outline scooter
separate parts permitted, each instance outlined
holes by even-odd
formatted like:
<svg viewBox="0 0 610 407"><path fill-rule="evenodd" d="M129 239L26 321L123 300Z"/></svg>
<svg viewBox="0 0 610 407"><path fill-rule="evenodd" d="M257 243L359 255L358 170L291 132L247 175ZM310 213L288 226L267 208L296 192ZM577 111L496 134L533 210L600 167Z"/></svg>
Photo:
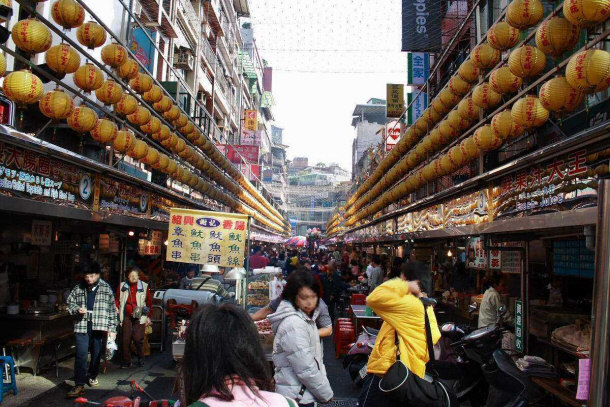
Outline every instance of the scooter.
<svg viewBox="0 0 610 407"><path fill-rule="evenodd" d="M498 310L498 318L497 322L464 335L461 339L451 345L462 359L474 362L480 366L483 377L489 386L488 396L485 405L487 407L525 407L528 403L528 393L530 386L530 381L527 375L520 371L507 353L501 347L503 334L506 330L503 325L503 320L507 309L502 305Z"/></svg>
<svg viewBox="0 0 610 407"><path fill-rule="evenodd" d="M352 380L357 386L361 386L367 373L367 366L368 360L374 346L379 330L364 326L363 329L356 342L351 345L347 355L343 360L343 368L348 371Z"/></svg>

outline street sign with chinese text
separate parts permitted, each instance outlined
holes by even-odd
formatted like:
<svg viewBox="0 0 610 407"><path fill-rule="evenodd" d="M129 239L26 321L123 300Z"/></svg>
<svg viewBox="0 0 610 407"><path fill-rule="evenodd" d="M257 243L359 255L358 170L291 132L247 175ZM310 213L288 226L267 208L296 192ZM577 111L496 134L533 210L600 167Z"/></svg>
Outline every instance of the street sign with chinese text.
<svg viewBox="0 0 610 407"><path fill-rule="evenodd" d="M425 84L430 74L430 62L429 53L419 52L412 52L407 54L407 75L408 73L407 85L412 86L421 86Z"/></svg>
<svg viewBox="0 0 610 407"><path fill-rule="evenodd" d="M523 311L524 313L522 302L520 299L515 302L515 319L514 323L515 327L515 347L517 351L522 352L524 351L524 338L523 325L524 319Z"/></svg>
<svg viewBox="0 0 610 407"><path fill-rule="evenodd" d="M171 209L166 260L176 262L198 264L212 264L224 267L242 267L245 257L245 245L247 238L248 216L239 214L201 211L184 209Z"/></svg>
<svg viewBox="0 0 610 407"><path fill-rule="evenodd" d="M387 92L386 113L386 118L397 118L401 117L404 111L404 84L387 84L386 87Z"/></svg>
<svg viewBox="0 0 610 407"><path fill-rule="evenodd" d="M163 242L163 235L161 231L152 231L150 240L144 239L139 239L138 250L138 254L141 256L156 256L161 254L161 250Z"/></svg>
<svg viewBox="0 0 610 407"><path fill-rule="evenodd" d="M244 117L244 129L254 131L258 130L258 124L257 120L258 118L258 114L257 110L245 110Z"/></svg>
<svg viewBox="0 0 610 407"><path fill-rule="evenodd" d="M418 92L414 93L407 93L407 104L410 105L408 109L407 116L407 124L412 125L422 115L424 111L428 106L428 101L427 94L423 92Z"/></svg>

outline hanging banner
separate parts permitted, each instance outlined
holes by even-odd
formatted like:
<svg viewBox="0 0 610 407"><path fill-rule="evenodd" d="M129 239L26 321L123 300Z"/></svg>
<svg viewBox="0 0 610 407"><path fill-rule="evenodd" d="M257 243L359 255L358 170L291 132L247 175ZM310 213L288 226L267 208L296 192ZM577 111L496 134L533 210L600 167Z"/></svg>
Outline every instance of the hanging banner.
<svg viewBox="0 0 610 407"><path fill-rule="evenodd" d="M212 264L224 267L240 267L244 264L245 254L245 245L247 238L247 228L248 216L239 214L201 211L184 209L171 209L168 237L168 243L166 261L197 264Z"/></svg>
<svg viewBox="0 0 610 407"><path fill-rule="evenodd" d="M390 121L386 126L386 152L390 152L398 142L401 136L402 127L400 121Z"/></svg>
<svg viewBox="0 0 610 407"><path fill-rule="evenodd" d="M260 146L261 144L261 131L257 131L242 129L241 144L248 145L253 145Z"/></svg>
<svg viewBox="0 0 610 407"><path fill-rule="evenodd" d="M407 124L412 125L422 115L424 111L428 106L428 102L427 93L422 92L416 97L417 93L407 93L407 104L410 105L407 114Z"/></svg>
<svg viewBox="0 0 610 407"><path fill-rule="evenodd" d="M156 31L149 29L144 30L143 28L133 28L130 43L130 47L136 59L144 65L148 73L153 73L154 69L155 57L157 53L153 43L148 36L154 41L156 37Z"/></svg>
<svg viewBox="0 0 610 407"><path fill-rule="evenodd" d="M429 53L419 52L411 52L407 54L407 75L408 73L407 85L412 86L420 86L424 85L429 77L430 71L430 60Z"/></svg>
<svg viewBox="0 0 610 407"><path fill-rule="evenodd" d="M402 0L402 51L407 52L433 52L440 51L442 34L441 25L441 2L433 0Z"/></svg>
<svg viewBox="0 0 610 407"><path fill-rule="evenodd" d="M251 163L258 163L259 153L259 147L251 145L239 145L221 144L217 144L217 146L222 153L234 164L242 164L242 158Z"/></svg>
<svg viewBox="0 0 610 407"><path fill-rule="evenodd" d="M258 116L257 118L258 113L257 110L245 110L244 117L244 129L254 131L258 130L258 121L257 123Z"/></svg>
<svg viewBox="0 0 610 407"><path fill-rule="evenodd" d="M386 84L386 97L387 101L386 108L386 118L397 118L401 117L404 111L404 84Z"/></svg>

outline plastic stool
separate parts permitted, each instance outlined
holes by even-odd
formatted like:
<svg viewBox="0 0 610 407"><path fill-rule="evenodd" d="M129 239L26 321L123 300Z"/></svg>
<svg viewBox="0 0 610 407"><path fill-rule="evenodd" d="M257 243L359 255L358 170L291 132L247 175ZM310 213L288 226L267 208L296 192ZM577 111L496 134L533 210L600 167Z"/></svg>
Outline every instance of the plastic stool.
<svg viewBox="0 0 610 407"><path fill-rule="evenodd" d="M353 294L351 298L351 302L349 302L353 305L366 305L366 295L364 294Z"/></svg>
<svg viewBox="0 0 610 407"><path fill-rule="evenodd" d="M12 391L14 395L17 395L18 393L16 378L15 373L15 364L13 358L10 356L0 356L0 364L2 365L2 369L4 369L5 365L8 364L10 373L10 383L4 383L4 379L2 385L2 391L0 391L0 404L3 400L4 393Z"/></svg>

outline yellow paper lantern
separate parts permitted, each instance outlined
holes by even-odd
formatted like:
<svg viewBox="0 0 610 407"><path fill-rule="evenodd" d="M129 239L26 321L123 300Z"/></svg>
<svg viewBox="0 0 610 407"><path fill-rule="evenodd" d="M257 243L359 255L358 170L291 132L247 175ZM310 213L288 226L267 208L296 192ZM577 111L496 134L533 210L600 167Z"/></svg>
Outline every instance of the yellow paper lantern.
<svg viewBox="0 0 610 407"><path fill-rule="evenodd" d="M79 133L85 133L90 131L94 128L97 123L98 119L96 112L92 109L84 105L81 105L74 108L67 118L67 123L71 129Z"/></svg>
<svg viewBox="0 0 610 407"><path fill-rule="evenodd" d="M127 153L129 156L137 160L139 160L143 158L147 155L149 148L147 144L144 141L140 140L136 140L134 146Z"/></svg>
<svg viewBox="0 0 610 407"><path fill-rule="evenodd" d="M167 96L163 96L160 100L153 104L153 108L158 112L163 113L167 111L172 108L172 103L171 99Z"/></svg>
<svg viewBox="0 0 610 407"><path fill-rule="evenodd" d="M473 83L477 81L480 74L479 68L474 64L472 60L465 60L460 66L458 70L458 74L461 79L469 83Z"/></svg>
<svg viewBox="0 0 610 407"><path fill-rule="evenodd" d="M40 100L43 94L43 85L41 81L38 77L27 70L20 70L8 74L4 80L3 85L3 91L8 98L19 105L31 104Z"/></svg>
<svg viewBox="0 0 610 407"><path fill-rule="evenodd" d="M103 47L101 51L101 59L105 64L115 68L119 67L128 61L129 58L126 49L122 46L116 43L112 43Z"/></svg>
<svg viewBox="0 0 610 407"><path fill-rule="evenodd" d="M443 144L449 143L455 139L459 136L460 132L457 128L451 126L448 120L444 120L438 125L438 130Z"/></svg>
<svg viewBox="0 0 610 407"><path fill-rule="evenodd" d="M161 124L159 130L156 132L152 134L152 138L157 141L161 142L167 139L172 135L168 126L164 124Z"/></svg>
<svg viewBox="0 0 610 407"><path fill-rule="evenodd" d="M422 113L422 117L419 118L415 123L413 127L417 131L420 136L420 137L427 133L427 132L429 128L430 127L428 122L423 118L423 114Z"/></svg>
<svg viewBox="0 0 610 407"><path fill-rule="evenodd" d="M536 0L513 0L508 6L506 12L506 21L512 26L521 30L537 25L542 18L544 13L543 7L540 1Z"/></svg>
<svg viewBox="0 0 610 407"><path fill-rule="evenodd" d="M571 23L586 28L594 26L603 23L610 15L610 0L565 0L563 3L563 14Z"/></svg>
<svg viewBox="0 0 610 407"><path fill-rule="evenodd" d="M448 152L447 153L441 156L440 158L440 162L439 166L443 174L450 174L455 170L457 169L450 159Z"/></svg>
<svg viewBox="0 0 610 407"><path fill-rule="evenodd" d="M473 103L480 107L484 109L488 109L497 106L501 101L501 95L493 90L491 86L486 82L484 82L473 89L472 97Z"/></svg>
<svg viewBox="0 0 610 407"><path fill-rule="evenodd" d="M447 154L450 161L456 170L460 168L464 165L465 161L465 159L459 145L456 145L449 150Z"/></svg>
<svg viewBox="0 0 610 407"><path fill-rule="evenodd" d="M0 77L5 75L7 63L6 61L6 57L3 55L5 54L0 53Z"/></svg>
<svg viewBox="0 0 610 407"><path fill-rule="evenodd" d="M185 147L182 151L178 153L179 157L180 157L185 160L188 161L193 153L192 147L186 146Z"/></svg>
<svg viewBox="0 0 610 407"><path fill-rule="evenodd" d="M74 108L74 103L73 99L60 89L58 89L46 93L39 101L39 108L42 114L51 119L58 120L67 118Z"/></svg>
<svg viewBox="0 0 610 407"><path fill-rule="evenodd" d="M123 79L133 79L138 75L139 71L139 66L137 62L132 58L128 57L126 61L117 69L117 75Z"/></svg>
<svg viewBox="0 0 610 407"><path fill-rule="evenodd" d="M459 75L456 75L451 78L448 83L448 88L453 94L461 96L465 95L469 92L471 88L471 84L462 79Z"/></svg>
<svg viewBox="0 0 610 407"><path fill-rule="evenodd" d="M507 50L517 45L520 39L520 31L504 21L500 21L492 26L487 33L487 39L490 46L501 51Z"/></svg>
<svg viewBox="0 0 610 407"><path fill-rule="evenodd" d="M522 84L522 78L519 77L513 74L509 68L510 67L505 66L497 69L492 72L490 76L489 82L491 86L494 91L500 94L514 93L518 91Z"/></svg>
<svg viewBox="0 0 610 407"><path fill-rule="evenodd" d="M95 22L91 21L83 24L78 27L77 32L77 38L78 42L89 49L93 49L98 47L102 45L106 42L106 32L102 26Z"/></svg>
<svg viewBox="0 0 610 407"><path fill-rule="evenodd" d="M80 88L86 92L90 92L97 89L101 87L104 80L104 77L101 71L91 63L87 63L84 65L79 67L76 71L73 76L74 83Z"/></svg>
<svg viewBox="0 0 610 407"><path fill-rule="evenodd" d="M151 118L151 114L149 110L142 106L138 106L135 111L131 114L127 116L127 119L133 124L137 126L142 126L149 122Z"/></svg>
<svg viewBox="0 0 610 407"><path fill-rule="evenodd" d="M49 48L45 55L45 61L49 68L55 72L61 74L74 73L80 65L80 54L73 48L66 44L60 44Z"/></svg>
<svg viewBox="0 0 610 407"><path fill-rule="evenodd" d="M450 89L446 88L440 92L438 99L439 97L441 101L448 109L445 111L447 112L458 104L461 99L461 95L455 94L450 90Z"/></svg>
<svg viewBox="0 0 610 407"><path fill-rule="evenodd" d="M129 84L132 89L136 92L142 94L150 90L153 86L153 82L152 78L148 75L144 73L138 73L134 78L130 80Z"/></svg>
<svg viewBox="0 0 610 407"><path fill-rule="evenodd" d="M544 53L536 47L525 45L512 51L509 57L508 65L511 72L518 77L524 78L538 75L543 71L546 65L546 57Z"/></svg>
<svg viewBox="0 0 610 407"><path fill-rule="evenodd" d="M473 140L478 150L482 152L486 152L497 149L502 145L503 141L498 134L494 132L490 125L482 126L475 131Z"/></svg>
<svg viewBox="0 0 610 407"><path fill-rule="evenodd" d="M135 112L138 106L137 101L135 97L127 93L123 93L120 100L115 104L115 112L121 116L126 116L131 114Z"/></svg>
<svg viewBox="0 0 610 407"><path fill-rule="evenodd" d="M178 118L180 114L180 110L178 106L172 104L171 108L163 113L163 117L169 121L173 121Z"/></svg>
<svg viewBox="0 0 610 407"><path fill-rule="evenodd" d="M177 162L175 160L171 159L170 158L168 164L164 172L167 174L173 174L176 170L177 166Z"/></svg>
<svg viewBox="0 0 610 407"><path fill-rule="evenodd" d="M53 20L59 25L66 29L69 29L77 27L84 23L85 16L85 10L80 4L73 0L58 0L52 5L51 12Z"/></svg>
<svg viewBox="0 0 610 407"><path fill-rule="evenodd" d="M149 103L155 103L160 101L163 97L163 92L161 88L157 85L153 85L151 89L142 95L143 99Z"/></svg>
<svg viewBox="0 0 610 407"><path fill-rule="evenodd" d="M512 119L511 110L508 109L496 114L492 119L491 123L491 127L494 133L498 135L503 140L515 138L521 135L524 131L523 126L519 125Z"/></svg>
<svg viewBox="0 0 610 407"><path fill-rule="evenodd" d="M162 153L159 153L159 157L156 163L152 164L152 167L156 170L161 171L163 172L169 165L169 158L166 154Z"/></svg>
<svg viewBox="0 0 610 407"><path fill-rule="evenodd" d="M173 150L177 144L179 139L178 138L174 133L171 133L170 137L160 142L164 147L169 149L173 151Z"/></svg>
<svg viewBox="0 0 610 407"><path fill-rule="evenodd" d="M586 93L600 92L606 89L610 86L610 54L606 51L598 49L593 49L580 52L571 57L566 68L566 79L571 86Z"/></svg>
<svg viewBox="0 0 610 407"><path fill-rule="evenodd" d="M435 127L430 133L427 137L431 143L432 151L436 151L444 145L444 141L439 129L440 123L439 126Z"/></svg>
<svg viewBox="0 0 610 407"><path fill-rule="evenodd" d="M145 164L153 166L158 162L160 158L160 154L158 150L156 148L149 146L148 149L146 156L141 159L141 162Z"/></svg>
<svg viewBox="0 0 610 407"><path fill-rule="evenodd" d="M511 110L512 119L518 124L527 129L541 126L549 119L549 112L542 104L536 96L528 95L516 101Z"/></svg>
<svg viewBox="0 0 610 407"><path fill-rule="evenodd" d="M150 120L145 124L140 127L141 131L145 133L146 134L154 134L160 131L161 127L161 122L157 117L151 116Z"/></svg>
<svg viewBox="0 0 610 407"><path fill-rule="evenodd" d="M422 170L422 174L425 180L428 181L432 181L437 178L436 177L436 173L435 169L434 164L433 162L426 164Z"/></svg>
<svg viewBox="0 0 610 407"><path fill-rule="evenodd" d="M559 56L565 52L574 48L579 40L580 30L578 26L571 23L565 18L556 16L544 21L537 29L535 36L536 47L546 54L554 56Z"/></svg>
<svg viewBox="0 0 610 407"><path fill-rule="evenodd" d="M113 143L113 148L121 153L125 153L131 150L134 146L136 142L136 138L132 131L125 129L123 129L118 131Z"/></svg>
<svg viewBox="0 0 610 407"><path fill-rule="evenodd" d="M547 110L559 113L563 113L570 112L577 108L584 100L585 95L582 91L572 88L564 76L558 76L544 83L540 89L539 94L540 101Z"/></svg>
<svg viewBox="0 0 610 407"><path fill-rule="evenodd" d="M118 134L118 129L115 123L107 119L99 119L94 127L90 132L91 137L95 140L99 142L104 144L109 143L113 143Z"/></svg>
<svg viewBox="0 0 610 407"><path fill-rule="evenodd" d="M447 121L450 126L459 131L467 130L472 124L470 120L463 117L459 114L458 110L454 109L449 114L447 117Z"/></svg>
<svg viewBox="0 0 610 407"><path fill-rule="evenodd" d="M28 18L17 22L13 27L11 33L11 38L17 47L26 53L33 54L46 51L50 48L52 41L52 36L50 30L46 25L34 18Z"/></svg>
<svg viewBox="0 0 610 407"><path fill-rule="evenodd" d="M97 89L95 93L98 100L107 105L118 103L121 99L123 95L123 91L122 87L113 80L109 79L109 80L104 81L100 88Z"/></svg>
<svg viewBox="0 0 610 407"><path fill-rule="evenodd" d="M458 108L458 112L460 116L466 120L473 121L479 119L481 110L473 101L471 97L464 99L459 103Z"/></svg>
<svg viewBox="0 0 610 407"><path fill-rule="evenodd" d="M187 124L188 120L188 118L185 114L181 113L180 113L178 118L176 119L175 124L177 128L182 127Z"/></svg>
<svg viewBox="0 0 610 407"><path fill-rule="evenodd" d="M177 142L173 148L173 150L175 153L179 153L183 151L186 147L186 144L184 140L180 138L177 138Z"/></svg>
<svg viewBox="0 0 610 407"><path fill-rule="evenodd" d="M435 110L431 108L425 109L422 115L423 120L428 124L428 128L432 127L435 124L442 118L441 114Z"/></svg>
<svg viewBox="0 0 610 407"><path fill-rule="evenodd" d="M436 97L432 102L431 105L432 109L439 114L443 115L449 111L452 108L447 106L441 101L440 97Z"/></svg>
<svg viewBox="0 0 610 407"><path fill-rule="evenodd" d="M182 134L186 136L187 135L192 132L195 128L192 122L188 121L186 125L183 126L178 129Z"/></svg>
<svg viewBox="0 0 610 407"><path fill-rule="evenodd" d="M481 154L480 150L478 149L474 140L474 136L469 136L461 142L459 146L463 156L465 162L469 162L473 159L477 157Z"/></svg>
<svg viewBox="0 0 610 407"><path fill-rule="evenodd" d="M500 59L500 51L492 47L487 43L483 43L478 45L471 51L470 56L471 60L475 66L482 69L486 69L494 67L498 63Z"/></svg>
<svg viewBox="0 0 610 407"><path fill-rule="evenodd" d="M186 134L187 139L191 141L192 142L194 142L200 138L202 134L198 130L194 129L190 133ZM397 147L396 145L395 148Z"/></svg>

